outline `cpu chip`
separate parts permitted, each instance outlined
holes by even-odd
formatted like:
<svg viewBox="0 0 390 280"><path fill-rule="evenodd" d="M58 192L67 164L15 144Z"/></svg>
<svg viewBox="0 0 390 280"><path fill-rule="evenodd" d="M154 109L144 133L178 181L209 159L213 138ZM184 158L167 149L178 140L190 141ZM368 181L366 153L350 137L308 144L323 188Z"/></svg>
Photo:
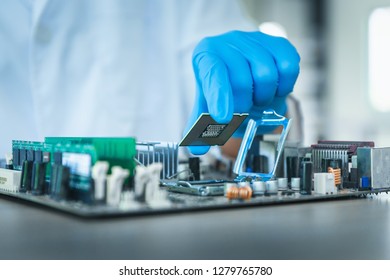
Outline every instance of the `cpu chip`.
<svg viewBox="0 0 390 280"><path fill-rule="evenodd" d="M203 146L224 145L227 141L233 134L248 116L248 114L241 114L235 113L230 123L224 124L220 124L215 121L209 114L203 112L198 119L179 144L181 146Z"/></svg>

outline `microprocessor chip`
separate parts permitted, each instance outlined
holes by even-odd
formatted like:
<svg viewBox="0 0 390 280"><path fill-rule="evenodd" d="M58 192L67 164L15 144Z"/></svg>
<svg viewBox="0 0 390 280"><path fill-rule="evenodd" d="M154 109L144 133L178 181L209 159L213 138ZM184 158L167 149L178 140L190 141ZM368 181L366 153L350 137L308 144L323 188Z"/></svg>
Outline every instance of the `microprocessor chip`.
<svg viewBox="0 0 390 280"><path fill-rule="evenodd" d="M209 137L214 138L219 136L223 131L226 127L228 125L213 124L211 124L207 126L205 130L201 135L202 138Z"/></svg>
<svg viewBox="0 0 390 280"><path fill-rule="evenodd" d="M198 119L179 144L181 146L203 146L224 145L226 142L233 134L248 116L248 114L233 114L232 120L227 124L220 124L215 121L209 114L204 113L199 116Z"/></svg>

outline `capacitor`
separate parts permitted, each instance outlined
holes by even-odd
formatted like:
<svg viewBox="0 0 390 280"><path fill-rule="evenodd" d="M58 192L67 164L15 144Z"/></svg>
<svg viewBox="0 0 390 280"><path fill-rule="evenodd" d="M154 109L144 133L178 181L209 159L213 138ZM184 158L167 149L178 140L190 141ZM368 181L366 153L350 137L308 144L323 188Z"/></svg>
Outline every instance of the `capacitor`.
<svg viewBox="0 0 390 280"><path fill-rule="evenodd" d="M192 174L192 177L190 177L190 181L195 180L195 181L199 181L200 179L200 162L199 157L190 157L189 160L189 168Z"/></svg>
<svg viewBox="0 0 390 280"><path fill-rule="evenodd" d="M264 195L266 191L266 182L260 181L254 181L252 184L253 194L256 195Z"/></svg>
<svg viewBox="0 0 390 280"><path fill-rule="evenodd" d="M358 169L353 167L350 170L350 178L349 178L352 185L351 187L353 188L357 188L358 186Z"/></svg>
<svg viewBox="0 0 390 280"><path fill-rule="evenodd" d="M53 164L52 167L50 186L51 197L57 200L67 199L69 194L70 174L70 169L69 167L56 164Z"/></svg>
<svg viewBox="0 0 390 280"><path fill-rule="evenodd" d="M278 188L280 191L284 191L288 189L288 179L286 178L279 178L277 179L278 183Z"/></svg>
<svg viewBox="0 0 390 280"><path fill-rule="evenodd" d="M32 171L33 166L33 162L31 161L24 160L22 164L21 185L20 183L20 192L24 192L32 190L31 189Z"/></svg>
<svg viewBox="0 0 390 280"><path fill-rule="evenodd" d="M288 182L291 182L291 178L295 178L299 177L299 161L298 157L286 157L287 173Z"/></svg>
<svg viewBox="0 0 390 280"><path fill-rule="evenodd" d="M31 190L33 195L43 195L46 189L45 187L46 181L45 182L46 173L46 168L47 164L46 163L38 162L34 162L33 167L32 175Z"/></svg>
<svg viewBox="0 0 390 280"><path fill-rule="evenodd" d="M278 181L276 180L270 180L266 182L266 192L271 195L273 194L277 194L278 190Z"/></svg>
<svg viewBox="0 0 390 280"><path fill-rule="evenodd" d="M313 167L313 163L310 161L306 161L302 162L302 182L300 192L301 190L301 194L311 194L312 188L312 181Z"/></svg>
<svg viewBox="0 0 390 280"><path fill-rule="evenodd" d="M300 191L300 183L301 179L298 177L293 177L295 178L291 178L291 189L298 192Z"/></svg>

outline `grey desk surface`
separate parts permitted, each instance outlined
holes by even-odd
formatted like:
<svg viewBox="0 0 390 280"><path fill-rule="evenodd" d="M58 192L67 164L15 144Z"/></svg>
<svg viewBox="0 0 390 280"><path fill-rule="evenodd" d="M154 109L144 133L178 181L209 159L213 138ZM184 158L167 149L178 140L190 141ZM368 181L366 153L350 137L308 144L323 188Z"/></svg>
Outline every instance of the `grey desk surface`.
<svg viewBox="0 0 390 280"><path fill-rule="evenodd" d="M288 205L174 214L99 220L86 220L9 200L0 197L0 259L390 259L390 195L382 195L373 198L344 200Z"/></svg>

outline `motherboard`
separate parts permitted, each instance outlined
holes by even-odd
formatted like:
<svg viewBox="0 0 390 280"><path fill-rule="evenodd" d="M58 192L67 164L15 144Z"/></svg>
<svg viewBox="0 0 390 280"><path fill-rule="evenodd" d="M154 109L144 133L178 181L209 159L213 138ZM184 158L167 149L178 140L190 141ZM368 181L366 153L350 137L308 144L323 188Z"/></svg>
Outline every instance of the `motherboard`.
<svg viewBox="0 0 390 280"><path fill-rule="evenodd" d="M234 132L233 126L214 124L209 116L200 117L201 125L194 125L195 130L190 131L180 144L160 142L136 142L135 138L127 137L110 138L98 137L47 137L41 142L18 140L12 141L12 151L6 158L6 162L0 170L0 196L20 202L25 202L87 218L142 215L161 213L257 206L364 197L390 191L390 147L376 147L372 141L319 141L307 147L287 142L286 137L289 127L289 119L273 114L264 114L263 118L257 121L249 120L237 158L220 157L208 162L196 156L179 157L180 152L186 153L186 145L209 145L209 142L224 144ZM276 140L266 140L258 131L264 126L282 126L282 132ZM244 121L245 115L234 118L235 129Z"/></svg>

